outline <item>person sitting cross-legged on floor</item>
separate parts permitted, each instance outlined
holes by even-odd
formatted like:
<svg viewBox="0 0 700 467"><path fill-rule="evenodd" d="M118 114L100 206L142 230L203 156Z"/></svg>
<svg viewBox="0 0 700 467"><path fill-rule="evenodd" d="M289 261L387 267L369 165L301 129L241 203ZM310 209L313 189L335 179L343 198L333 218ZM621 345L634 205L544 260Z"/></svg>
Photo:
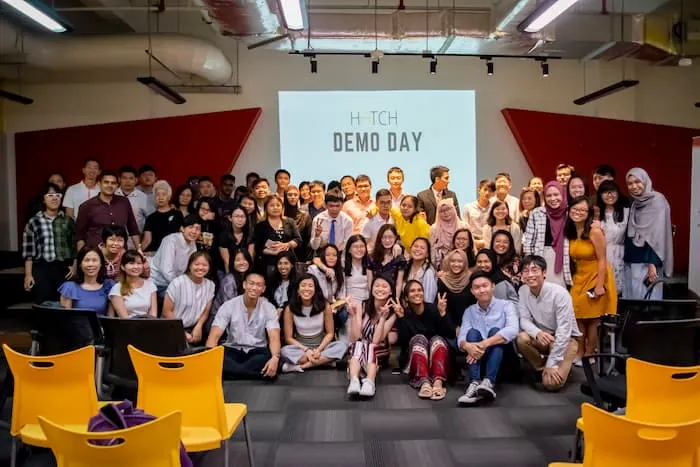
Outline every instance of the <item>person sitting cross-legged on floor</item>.
<svg viewBox="0 0 700 467"><path fill-rule="evenodd" d="M461 350L467 353L467 363L470 382L465 393L458 400L459 404L473 404L481 400L490 401L496 397L494 387L503 356L504 346L518 336L519 326L517 313L515 307L510 301L494 298L495 285L490 273L478 271L471 276L471 291L478 302L466 308L463 316L458 337L458 345ZM483 359L486 363L486 370L485 377L481 379L481 368Z"/></svg>
<svg viewBox="0 0 700 467"><path fill-rule="evenodd" d="M224 344L225 350L223 366L224 377L255 379L273 379L277 374L280 356L280 334L276 308L271 303L262 297L265 287L265 280L262 275L250 272L243 282L244 293L224 303L218 310L206 343L207 349L217 346L224 331L227 330L227 338Z"/></svg>
<svg viewBox="0 0 700 467"><path fill-rule="evenodd" d="M525 257L522 263L523 278L526 286L520 287L518 308L522 332L518 336L516 342L519 351L536 371L542 371L542 382L545 390L557 390L564 386L577 353L581 334L576 323L571 296L565 288L552 282L545 282L547 264L543 257L535 255Z"/></svg>
<svg viewBox="0 0 700 467"><path fill-rule="evenodd" d="M302 276L292 287L289 302L283 313L283 324L285 341L289 344L280 349L284 362L282 368L283 372L302 372L306 369L318 366L326 365L343 357L347 350L346 344L334 340L334 334L333 313L330 305L326 300L316 277L308 273Z"/></svg>

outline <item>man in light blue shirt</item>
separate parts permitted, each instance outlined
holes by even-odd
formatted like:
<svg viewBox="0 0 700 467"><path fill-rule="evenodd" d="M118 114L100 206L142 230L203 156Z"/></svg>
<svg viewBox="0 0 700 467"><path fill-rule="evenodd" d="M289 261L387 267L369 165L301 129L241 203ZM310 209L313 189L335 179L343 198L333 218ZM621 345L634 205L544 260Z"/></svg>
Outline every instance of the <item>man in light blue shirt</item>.
<svg viewBox="0 0 700 467"><path fill-rule="evenodd" d="M519 323L516 309L510 301L498 299L493 297L495 286L489 274L484 272L476 272L471 279L471 291L477 300L476 304L469 306L464 312L457 341L460 349L467 353L467 361L470 382L464 395L458 399L459 405L474 404L482 400L491 401L496 397L494 386L503 356L503 346L515 339L519 331ZM486 360L486 370L485 377L481 380L481 372L482 360Z"/></svg>

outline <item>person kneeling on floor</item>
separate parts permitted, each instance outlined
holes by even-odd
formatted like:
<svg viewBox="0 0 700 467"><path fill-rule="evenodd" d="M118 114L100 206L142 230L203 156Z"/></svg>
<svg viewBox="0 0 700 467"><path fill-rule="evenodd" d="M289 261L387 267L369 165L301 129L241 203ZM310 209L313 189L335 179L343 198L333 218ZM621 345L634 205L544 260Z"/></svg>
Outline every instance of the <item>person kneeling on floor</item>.
<svg viewBox="0 0 700 467"><path fill-rule="evenodd" d="M217 346L223 332L227 330L227 338L224 343L225 351L223 365L223 373L224 377L255 379L273 379L277 374L280 358L280 329L275 306L261 296L265 289L265 279L261 274L249 273L243 283L244 294L225 302L218 310L206 343L207 349Z"/></svg>
<svg viewBox="0 0 700 467"><path fill-rule="evenodd" d="M482 400L491 402L496 396L494 387L503 356L503 347L517 336L519 328L518 316L515 307L510 301L499 299L493 297L495 286L489 273L483 272L477 272L471 276L471 291L478 303L469 306L464 312L458 338L458 345L461 350L467 353L467 363L470 381L466 391L458 400L458 404L473 404ZM486 362L485 378L481 379L482 360Z"/></svg>

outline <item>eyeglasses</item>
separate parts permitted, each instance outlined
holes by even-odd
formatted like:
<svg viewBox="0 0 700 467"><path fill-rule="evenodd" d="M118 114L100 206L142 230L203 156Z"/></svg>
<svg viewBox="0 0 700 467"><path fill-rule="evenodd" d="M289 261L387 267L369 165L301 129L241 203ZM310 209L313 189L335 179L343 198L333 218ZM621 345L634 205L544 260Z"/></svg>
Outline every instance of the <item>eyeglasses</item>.
<svg viewBox="0 0 700 467"><path fill-rule="evenodd" d="M582 215L588 214L588 209L572 208L569 211L577 214L584 214Z"/></svg>
<svg viewBox="0 0 700 467"><path fill-rule="evenodd" d="M522 269L522 274L537 274L541 272L542 270L543 269L537 266L530 266L532 267L527 267Z"/></svg>
<svg viewBox="0 0 700 467"><path fill-rule="evenodd" d="M44 195L46 198L53 199L61 199L63 195L60 193L47 193Z"/></svg>

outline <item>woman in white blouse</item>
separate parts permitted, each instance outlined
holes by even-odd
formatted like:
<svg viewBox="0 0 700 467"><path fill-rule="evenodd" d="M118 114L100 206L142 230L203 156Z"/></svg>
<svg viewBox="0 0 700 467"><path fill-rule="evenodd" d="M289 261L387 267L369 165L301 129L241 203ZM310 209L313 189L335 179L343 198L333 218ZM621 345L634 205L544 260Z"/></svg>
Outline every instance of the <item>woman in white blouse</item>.
<svg viewBox="0 0 700 467"><path fill-rule="evenodd" d="M157 315L157 308L156 287L152 280L142 278L145 260L137 250L127 250L121 258L121 274L120 281L115 284L109 292L110 304L110 316L115 314L121 318L129 318L150 316L156 319Z"/></svg>
<svg viewBox="0 0 700 467"><path fill-rule="evenodd" d="M406 280L414 280L418 281L422 284L424 291L424 301L430 303L434 303L437 295L437 275L435 269L431 263L431 248L430 241L423 237L417 237L414 241L410 248L410 257L405 273Z"/></svg>
<svg viewBox="0 0 700 467"><path fill-rule="evenodd" d="M618 293L622 295L624 288L624 246L629 214L629 208L625 207L625 199L620 193L619 188L615 182L611 180L606 180L601 183L597 192L597 202L600 214L600 221L601 227L605 234L606 244L606 256L612 268Z"/></svg>
<svg viewBox="0 0 700 467"><path fill-rule="evenodd" d="M352 303L360 304L369 297L369 285L372 281L372 272L368 267L370 259L368 253L366 239L361 235L353 235L347 240L343 266L345 279L345 290L348 297Z"/></svg>
<svg viewBox="0 0 700 467"><path fill-rule="evenodd" d="M187 266L186 273L174 279L167 288L163 308L163 318L170 319L181 319L185 330L185 336L187 343L194 344L202 341L203 327L207 320L214 296L215 288L214 283L206 278L211 266L211 261L208 253L201 251L191 255Z"/></svg>

